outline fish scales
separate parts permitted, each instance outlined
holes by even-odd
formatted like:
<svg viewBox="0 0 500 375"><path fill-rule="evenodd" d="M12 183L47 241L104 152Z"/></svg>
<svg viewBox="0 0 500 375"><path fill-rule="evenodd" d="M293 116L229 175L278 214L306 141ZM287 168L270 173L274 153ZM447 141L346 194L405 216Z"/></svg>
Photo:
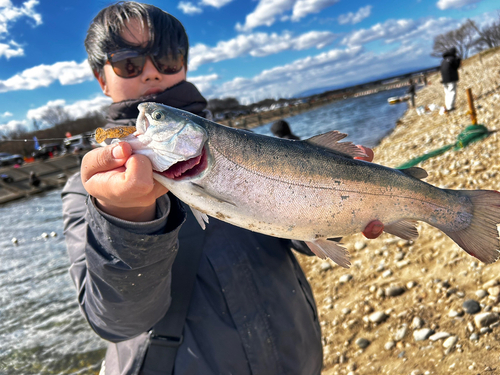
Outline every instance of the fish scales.
<svg viewBox="0 0 500 375"><path fill-rule="evenodd" d="M419 167L401 171L352 158L361 152L351 143L339 141L345 136L335 131L303 141L294 141L265 136L246 131L225 127L186 112L154 103L139 104L140 114L137 121L137 132L126 138L135 152L147 154L157 172L154 177L180 199L192 207L201 225L206 217L199 212L254 231L273 236L306 241L311 250L321 257L328 257L344 267L349 265L348 253L338 244L327 239L361 232L371 221L380 220L385 226L385 231L407 239L414 239L418 236L414 221L424 221L442 230L470 254L485 262L497 260L499 253L498 232L496 226L500 221L500 194L495 191L473 191L440 189L420 180L425 174Z"/></svg>

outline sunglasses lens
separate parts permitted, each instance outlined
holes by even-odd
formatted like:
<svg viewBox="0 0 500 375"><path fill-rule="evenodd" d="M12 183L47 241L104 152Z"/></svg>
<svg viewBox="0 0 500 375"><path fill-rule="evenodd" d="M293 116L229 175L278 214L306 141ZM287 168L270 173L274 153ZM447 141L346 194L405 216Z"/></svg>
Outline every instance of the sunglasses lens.
<svg viewBox="0 0 500 375"><path fill-rule="evenodd" d="M148 55L134 50L123 50L108 54L108 60L114 71L119 77L126 78L133 78L139 76L142 72ZM172 75L180 72L184 64L184 57L182 52L179 52L175 58L171 55L149 55L154 65L159 72L166 75Z"/></svg>
<svg viewBox="0 0 500 375"><path fill-rule="evenodd" d="M178 53L175 59L172 55L153 56L153 61L156 67L160 73L167 75L172 75L177 73L181 71L181 70L184 65L184 58L182 54Z"/></svg>

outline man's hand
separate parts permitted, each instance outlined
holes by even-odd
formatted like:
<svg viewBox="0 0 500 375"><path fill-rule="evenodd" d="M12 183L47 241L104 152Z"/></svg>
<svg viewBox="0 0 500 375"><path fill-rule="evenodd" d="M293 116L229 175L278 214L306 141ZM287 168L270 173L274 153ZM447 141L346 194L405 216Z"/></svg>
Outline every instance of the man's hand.
<svg viewBox="0 0 500 375"><path fill-rule="evenodd" d="M95 149L86 154L82 161L81 170L81 176L84 187L90 195L96 198L97 206L106 213L124 220L139 222L154 220L156 213L156 199L167 193L167 189L153 179L153 170L150 160L144 155L132 154L131 146L126 141L117 144Z"/></svg>
<svg viewBox="0 0 500 375"><path fill-rule="evenodd" d="M383 233L384 228L384 224L378 220L374 220L367 225L362 233L366 238L371 239L375 239ZM374 153L372 149L357 144L357 147L364 151L367 157L355 157L354 159L364 160L370 162L374 159Z"/></svg>

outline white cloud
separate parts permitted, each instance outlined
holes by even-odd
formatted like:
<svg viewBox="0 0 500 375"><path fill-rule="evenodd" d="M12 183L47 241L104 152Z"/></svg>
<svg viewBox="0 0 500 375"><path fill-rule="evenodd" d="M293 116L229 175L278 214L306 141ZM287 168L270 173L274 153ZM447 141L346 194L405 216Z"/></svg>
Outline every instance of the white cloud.
<svg viewBox="0 0 500 375"><path fill-rule="evenodd" d="M210 75L191 77L189 78L189 82L190 82L197 86L198 89L202 92L208 90L212 87L212 83L220 78L217 74L212 74Z"/></svg>
<svg viewBox="0 0 500 375"><path fill-rule="evenodd" d="M339 24L355 24L360 22L364 19L370 16L372 7L371 5L367 5L367 6L361 8L355 13L350 12L339 16L338 19Z"/></svg>
<svg viewBox="0 0 500 375"><path fill-rule="evenodd" d="M33 9L40 3L36 0L30 0L23 3L21 7L17 7L12 4L10 0L0 0L0 40L5 39L9 32L10 26L21 18L26 17L34 21L34 25L37 26L42 23L42 16ZM4 56L8 59L24 55L24 51L19 44L12 40L6 43L0 43L0 57Z"/></svg>
<svg viewBox="0 0 500 375"><path fill-rule="evenodd" d="M308 14L317 13L326 8L338 2L340 0L298 0L295 4L293 8L292 21L298 21L302 18L308 15Z"/></svg>
<svg viewBox="0 0 500 375"><path fill-rule="evenodd" d="M191 15L198 14L202 13L203 10L199 7L195 5L190 2L186 2L182 1L178 4L178 9L182 11L185 14Z"/></svg>
<svg viewBox="0 0 500 375"><path fill-rule="evenodd" d="M67 113L70 119L76 119L84 117L88 114L94 112L98 112L110 105L112 101L109 97L103 95L99 95L94 98L86 100L80 100L68 105L64 99L60 99L49 101L46 105L27 111L26 117L30 122L34 120L40 120L48 110L60 107Z"/></svg>
<svg viewBox="0 0 500 375"><path fill-rule="evenodd" d="M374 24L370 29L359 29L347 35L340 44L352 46L357 45L362 45L375 40L383 40L387 43L391 43L397 41L405 41L409 42L419 37L426 39L432 38L437 35L457 27L459 22L449 18L442 17L437 19L428 18L424 18L416 20L408 19L401 19L397 20L391 19L383 23Z"/></svg>
<svg viewBox="0 0 500 375"><path fill-rule="evenodd" d="M226 5L232 1L234 0L201 0L201 4L214 7L216 8L220 8Z"/></svg>
<svg viewBox="0 0 500 375"><path fill-rule="evenodd" d="M93 75L86 59L80 65L74 61L58 62L52 65L39 65L25 70L21 73L17 74L6 80L0 80L0 93L5 92L21 90L32 90L41 87L46 87L57 80L62 85L68 85L81 83L85 81L93 79Z"/></svg>
<svg viewBox="0 0 500 375"><path fill-rule="evenodd" d="M8 122L3 124L0 124L0 136L4 136L8 137L10 133L21 132L26 132L28 128L27 126L27 122L25 121L12 120Z"/></svg>
<svg viewBox="0 0 500 375"><path fill-rule="evenodd" d="M197 44L190 49L190 53L189 70L194 71L201 65L235 58L245 55L260 57L278 53L287 50L303 50L315 47L322 48L331 43L337 36L329 31L312 31L295 37L289 32L284 32L280 34L255 33L246 35L242 34L228 41L221 41L214 47L210 47L203 44Z"/></svg>
<svg viewBox="0 0 500 375"><path fill-rule="evenodd" d="M8 60L12 57L23 56L24 54L24 50L15 42L11 40L7 44L3 43L0 43L0 57L5 56Z"/></svg>
<svg viewBox="0 0 500 375"><path fill-rule="evenodd" d="M482 0L439 0L437 4L436 5L439 9L444 10L452 8L458 9L464 6L474 4L479 2Z"/></svg>
<svg viewBox="0 0 500 375"><path fill-rule="evenodd" d="M270 26L275 22L277 16L293 8L296 0L260 0L259 3L254 11L246 16L246 20L244 25L237 23L236 26L236 30L246 32L263 25Z"/></svg>
<svg viewBox="0 0 500 375"><path fill-rule="evenodd" d="M7 111L2 114L0 114L1 117L10 117L14 115L10 112L8 111Z"/></svg>

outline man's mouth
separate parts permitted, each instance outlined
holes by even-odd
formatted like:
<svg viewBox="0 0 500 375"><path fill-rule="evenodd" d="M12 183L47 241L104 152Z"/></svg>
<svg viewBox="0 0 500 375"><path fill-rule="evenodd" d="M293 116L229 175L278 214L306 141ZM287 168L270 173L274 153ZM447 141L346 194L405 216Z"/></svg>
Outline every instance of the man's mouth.
<svg viewBox="0 0 500 375"><path fill-rule="evenodd" d="M181 180L187 178L196 176L202 172L208 166L206 149L204 147L200 155L184 161L178 162L173 165L168 169L162 172L155 172L162 175L167 178L174 180Z"/></svg>

